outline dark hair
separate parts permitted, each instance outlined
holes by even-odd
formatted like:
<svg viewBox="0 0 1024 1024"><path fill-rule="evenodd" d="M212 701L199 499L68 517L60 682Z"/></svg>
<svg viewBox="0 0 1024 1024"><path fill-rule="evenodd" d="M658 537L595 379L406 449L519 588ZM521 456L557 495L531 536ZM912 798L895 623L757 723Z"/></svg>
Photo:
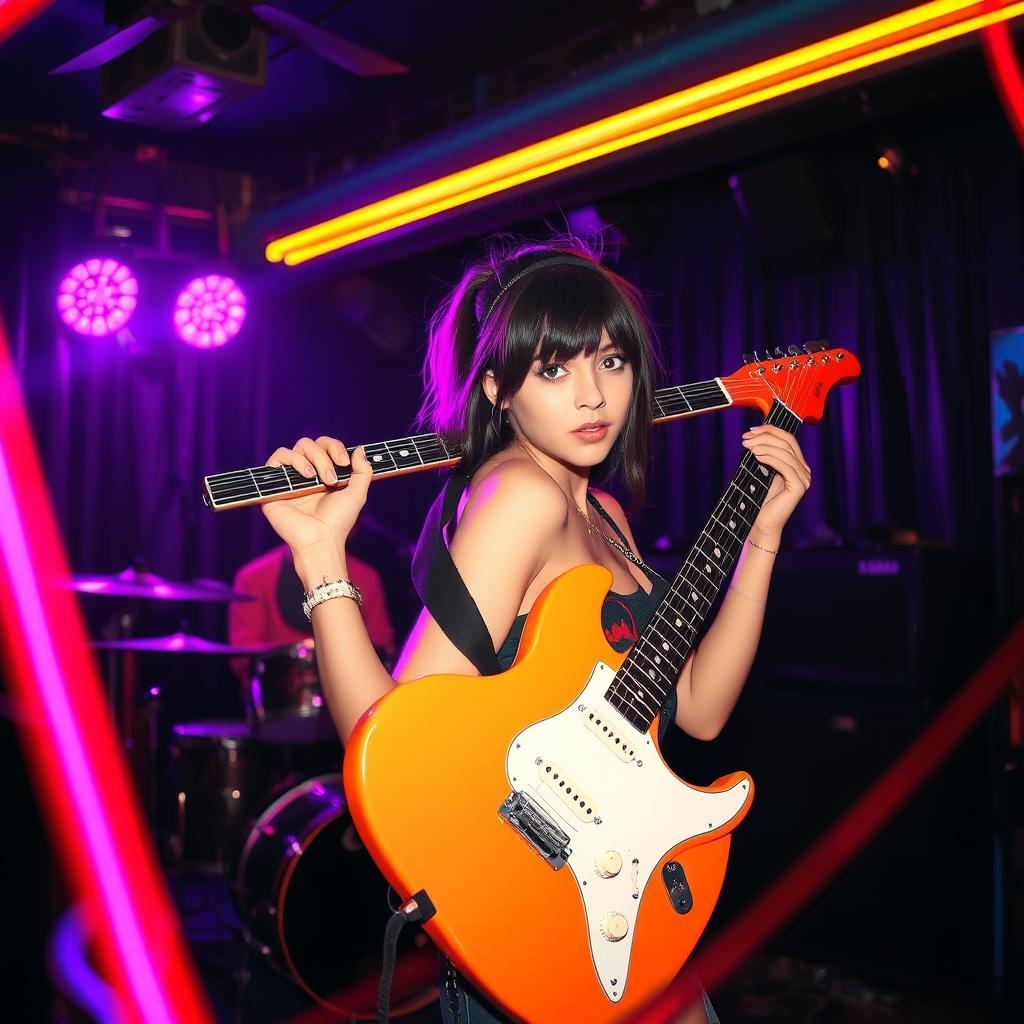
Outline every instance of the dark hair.
<svg viewBox="0 0 1024 1024"><path fill-rule="evenodd" d="M605 460L593 469L599 481L619 476L630 493L634 509L643 503L655 380L661 369L640 291L600 263L599 254L578 239L566 238L540 244L502 237L492 240L486 260L471 265L431 319L428 348L423 370L425 395L416 423L417 429L432 429L463 450L459 472L470 476L484 461L507 444L511 436L507 428L500 437L494 426L493 409L480 383L486 371L493 370L498 386L498 407L519 391L538 353L543 362L569 359L583 352L589 357L599 346L603 328L620 347L633 369L633 391L626 424ZM563 254L576 260L521 273L539 261Z"/></svg>

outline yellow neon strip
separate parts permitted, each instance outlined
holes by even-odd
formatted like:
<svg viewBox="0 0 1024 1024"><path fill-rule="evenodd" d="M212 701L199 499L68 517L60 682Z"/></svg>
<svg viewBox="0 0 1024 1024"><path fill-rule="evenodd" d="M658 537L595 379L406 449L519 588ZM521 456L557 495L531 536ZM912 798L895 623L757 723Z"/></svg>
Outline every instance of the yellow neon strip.
<svg viewBox="0 0 1024 1024"><path fill-rule="evenodd" d="M963 0L938 0L751 66L542 141L387 198L271 242L266 249L267 260L293 265L368 237L622 149L920 50L1024 13L1024 0L983 14L980 3Z"/></svg>

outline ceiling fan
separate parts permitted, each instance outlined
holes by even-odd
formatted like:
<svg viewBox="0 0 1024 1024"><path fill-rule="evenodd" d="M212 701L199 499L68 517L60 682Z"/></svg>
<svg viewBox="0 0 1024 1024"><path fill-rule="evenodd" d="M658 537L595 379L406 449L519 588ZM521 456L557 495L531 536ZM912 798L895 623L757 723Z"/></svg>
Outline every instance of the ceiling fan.
<svg viewBox="0 0 1024 1024"><path fill-rule="evenodd" d="M223 0L210 4L202 0L158 0L154 4L142 5L143 16L80 55L52 70L49 74L61 74L95 69L125 54L162 28L199 14L210 36L220 35L227 39L250 26L264 30L312 52L358 75L369 76L396 74L408 71L407 67L342 38L269 4L247 0Z"/></svg>

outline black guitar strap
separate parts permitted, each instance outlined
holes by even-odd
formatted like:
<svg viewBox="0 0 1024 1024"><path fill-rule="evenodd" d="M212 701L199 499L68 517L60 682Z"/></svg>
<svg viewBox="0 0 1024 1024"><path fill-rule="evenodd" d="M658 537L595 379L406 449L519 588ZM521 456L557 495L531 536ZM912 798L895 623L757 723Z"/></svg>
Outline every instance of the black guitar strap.
<svg viewBox="0 0 1024 1024"><path fill-rule="evenodd" d="M460 499L469 481L467 477L453 474L431 506L423 526L412 563L413 583L422 602L444 632L460 651L470 660L482 675L492 675L501 672L490 635L478 608L450 555L445 539L445 531L457 512Z"/></svg>

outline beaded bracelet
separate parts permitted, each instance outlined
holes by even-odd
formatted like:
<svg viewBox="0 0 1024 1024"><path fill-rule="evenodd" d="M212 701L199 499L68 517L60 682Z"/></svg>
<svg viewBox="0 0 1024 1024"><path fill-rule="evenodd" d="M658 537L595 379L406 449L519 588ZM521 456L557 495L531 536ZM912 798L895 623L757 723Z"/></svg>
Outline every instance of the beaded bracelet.
<svg viewBox="0 0 1024 1024"><path fill-rule="evenodd" d="M303 595L302 609L307 619L311 621L311 614L314 607L328 600L339 597L345 597L353 599L360 608L362 604L362 597L359 588L347 580L328 581L324 576L324 582Z"/></svg>

